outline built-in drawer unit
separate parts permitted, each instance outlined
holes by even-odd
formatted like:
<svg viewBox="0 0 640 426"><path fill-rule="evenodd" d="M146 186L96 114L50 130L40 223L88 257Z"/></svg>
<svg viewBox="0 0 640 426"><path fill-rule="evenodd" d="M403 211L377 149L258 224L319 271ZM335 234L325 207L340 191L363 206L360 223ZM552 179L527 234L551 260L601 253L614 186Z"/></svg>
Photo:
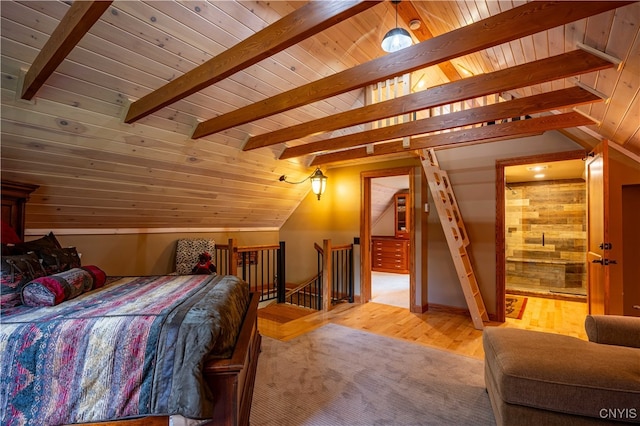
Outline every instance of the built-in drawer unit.
<svg viewBox="0 0 640 426"><path fill-rule="evenodd" d="M372 271L399 273L409 273L409 240L390 237L373 236L372 239Z"/></svg>

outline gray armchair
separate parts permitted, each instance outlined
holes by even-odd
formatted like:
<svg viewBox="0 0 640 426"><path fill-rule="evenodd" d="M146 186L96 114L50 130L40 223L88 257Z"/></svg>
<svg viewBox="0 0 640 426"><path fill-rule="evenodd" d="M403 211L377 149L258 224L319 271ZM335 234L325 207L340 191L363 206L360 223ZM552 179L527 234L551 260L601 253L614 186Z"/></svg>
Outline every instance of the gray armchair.
<svg viewBox="0 0 640 426"><path fill-rule="evenodd" d="M625 423L640 423L640 318L634 317L588 315L584 323L589 341L570 336L527 330L499 327L486 327L483 336L483 345L485 353L485 384L498 425L569 425Z"/></svg>

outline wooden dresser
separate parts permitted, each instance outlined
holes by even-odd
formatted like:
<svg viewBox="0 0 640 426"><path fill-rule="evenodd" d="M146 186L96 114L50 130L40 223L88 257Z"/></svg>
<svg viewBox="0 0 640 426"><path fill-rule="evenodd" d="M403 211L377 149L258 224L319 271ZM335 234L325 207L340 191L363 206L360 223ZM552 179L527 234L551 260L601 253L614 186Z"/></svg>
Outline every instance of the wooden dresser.
<svg viewBox="0 0 640 426"><path fill-rule="evenodd" d="M409 240L382 236L372 236L372 270L380 272L404 273L409 273Z"/></svg>

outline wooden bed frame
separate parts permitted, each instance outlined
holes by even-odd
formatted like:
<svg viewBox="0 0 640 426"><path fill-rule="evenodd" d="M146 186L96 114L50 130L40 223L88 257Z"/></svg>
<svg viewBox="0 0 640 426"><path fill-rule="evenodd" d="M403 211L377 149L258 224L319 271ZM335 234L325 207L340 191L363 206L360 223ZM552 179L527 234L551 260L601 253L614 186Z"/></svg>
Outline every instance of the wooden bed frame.
<svg viewBox="0 0 640 426"><path fill-rule="evenodd" d="M2 220L11 226L20 239L24 240L25 220L25 207L31 193L40 186L7 181L2 181L1 186L1 203L2 207L1 212L1 216Z"/></svg>
<svg viewBox="0 0 640 426"><path fill-rule="evenodd" d="M204 373L206 382L215 393L215 400L213 420L208 424L229 426L242 425L249 425L249 419L258 360L261 344L261 337L257 328L257 311L260 298L260 293L251 293L251 300L232 356L227 359L213 360L205 364Z"/></svg>
<svg viewBox="0 0 640 426"><path fill-rule="evenodd" d="M214 393L213 419L207 424L219 426L248 426L257 367L261 344L261 337L257 328L257 310L260 297L259 293L251 293L250 301L232 356L225 359L213 359L206 362L204 366L204 378ZM2 220L11 225L20 238L24 239L25 208L29 195L39 186L3 181L1 194L2 198ZM169 418L165 416L152 416L132 419L94 423L83 423L83 425L156 426L169 425Z"/></svg>

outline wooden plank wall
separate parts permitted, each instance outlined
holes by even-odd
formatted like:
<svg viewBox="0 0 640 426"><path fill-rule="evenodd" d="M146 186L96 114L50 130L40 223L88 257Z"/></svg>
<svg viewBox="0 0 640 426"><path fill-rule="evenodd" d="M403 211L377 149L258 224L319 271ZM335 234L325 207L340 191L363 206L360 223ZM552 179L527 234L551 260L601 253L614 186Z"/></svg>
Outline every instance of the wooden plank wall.
<svg viewBox="0 0 640 426"><path fill-rule="evenodd" d="M163 228L278 229L308 193L309 185L289 185L277 180L282 174L297 182L312 173L309 157L276 160L285 147L280 145L243 153L245 138L364 105L364 90L356 90L197 140L189 139L195 125L199 122L385 55L379 44L386 31L395 26L394 4L385 1L366 11L206 89L168 106L130 126L121 120L129 100L142 97L279 19L304 3L293 2L175 1L117 1L111 6L50 77L31 102L17 100L21 78L69 8L66 1L3 1L1 11L2 178L40 185L31 198L27 215L28 229L134 229ZM640 3L613 11L451 61L461 75L488 72L574 49L576 41L588 44L624 60L623 72L604 71L581 77L583 82L612 97L611 102L581 109L603 123L590 129L640 152L639 94ZM436 36L519 5L520 1L480 1L472 2L413 2L423 21ZM412 81L424 80L428 88L448 81L442 70L434 66L413 74ZM559 81L521 90L515 95L528 95L568 86L572 82ZM313 136L290 145L312 142L322 136ZM355 129L340 129L334 135L347 134Z"/></svg>

